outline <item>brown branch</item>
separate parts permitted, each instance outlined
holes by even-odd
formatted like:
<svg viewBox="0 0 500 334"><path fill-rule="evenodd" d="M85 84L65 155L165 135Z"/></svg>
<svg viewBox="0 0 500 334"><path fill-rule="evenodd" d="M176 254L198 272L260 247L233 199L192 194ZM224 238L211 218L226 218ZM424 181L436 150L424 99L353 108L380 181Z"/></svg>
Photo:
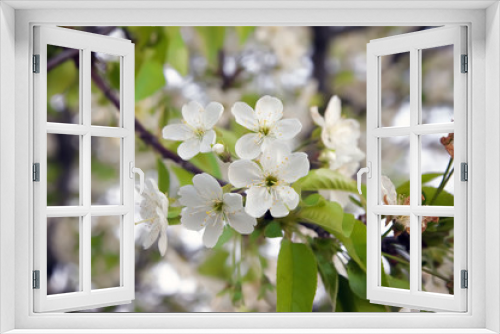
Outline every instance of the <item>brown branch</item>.
<svg viewBox="0 0 500 334"><path fill-rule="evenodd" d="M185 169L194 174L204 173L203 171L190 162L183 160L176 154L168 149L160 143L156 136L147 130L137 118L135 118L135 130L139 138L143 139L143 142L150 146L160 154L163 158L172 160ZM93 81L116 108L120 111L120 101L114 93L111 88L100 75L94 65L94 63L92 63L91 77ZM216 180L223 186L227 184L227 182L220 179Z"/></svg>
<svg viewBox="0 0 500 334"><path fill-rule="evenodd" d="M75 57L80 54L79 53L80 49L67 49L51 58L47 61L47 72L68 60ZM105 27L96 31L92 33L95 33L105 35L107 35L115 29L117 28L113 26L109 26L111 27Z"/></svg>

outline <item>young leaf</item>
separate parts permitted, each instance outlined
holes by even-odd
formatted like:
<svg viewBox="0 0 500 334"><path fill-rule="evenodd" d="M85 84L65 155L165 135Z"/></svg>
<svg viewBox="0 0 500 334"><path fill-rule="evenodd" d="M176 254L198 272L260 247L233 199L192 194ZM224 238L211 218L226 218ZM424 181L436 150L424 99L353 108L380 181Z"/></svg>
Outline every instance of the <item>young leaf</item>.
<svg viewBox="0 0 500 334"><path fill-rule="evenodd" d="M306 244L293 243L288 240L283 240L278 258L277 273L277 312L311 312L317 285L317 266L315 257L310 248Z"/></svg>
<svg viewBox="0 0 500 334"><path fill-rule="evenodd" d="M240 46L245 44L245 43L252 33L254 32L255 28L254 26L235 26L236 30L239 40L239 42Z"/></svg>
<svg viewBox="0 0 500 334"><path fill-rule="evenodd" d="M178 71L182 76L186 76L188 74L189 66L189 52L180 32L180 27L168 27L167 33L169 38L167 57L168 64Z"/></svg>
<svg viewBox="0 0 500 334"><path fill-rule="evenodd" d="M168 193L170 185L170 179L169 172L162 160L162 159L158 158L157 160L158 180L158 184L159 190L163 193Z"/></svg>
<svg viewBox="0 0 500 334"><path fill-rule="evenodd" d="M343 212L342 208L338 203L334 202L325 202L323 203L319 202L323 205L309 206L304 207L300 210L299 215L300 217L310 222L320 226L331 233L335 232L342 233Z"/></svg>
<svg viewBox="0 0 500 334"><path fill-rule="evenodd" d="M355 219L353 214L345 213L344 214L342 224L342 230L344 234L346 237L350 237L351 234L354 228L354 221Z"/></svg>
<svg viewBox="0 0 500 334"><path fill-rule="evenodd" d="M348 274L350 288L359 298L366 299L366 287L367 283L366 278L366 272L361 269L356 262L350 260L347 266L347 270Z"/></svg>
<svg viewBox="0 0 500 334"><path fill-rule="evenodd" d="M333 263L333 256L335 251L332 244L334 242L333 239L320 239L316 238L311 240L311 245L314 251L318 266L318 270L325 289L328 293L332 304L332 311L335 311L336 307L337 298L339 285L338 277L338 273Z"/></svg>
<svg viewBox="0 0 500 334"><path fill-rule="evenodd" d="M268 238L272 238L281 237L283 236L281 227L279 223L275 221L273 221L265 227L264 231L264 235Z"/></svg>
<svg viewBox="0 0 500 334"><path fill-rule="evenodd" d="M179 185L182 186L192 184L192 179L194 175L190 172L182 168L175 165L171 165L170 168L177 178L179 182Z"/></svg>
<svg viewBox="0 0 500 334"><path fill-rule="evenodd" d="M409 196L410 194L410 181L408 181L398 186L400 187L397 187L396 191L398 195L404 195ZM442 173L430 173L426 174L422 174L421 179L422 185L423 185L437 178L442 176Z"/></svg>
<svg viewBox="0 0 500 334"><path fill-rule="evenodd" d="M336 190L341 190L353 193L358 193L356 183L352 179L348 178L337 172L329 169L322 168L312 170L304 177L300 179L294 184L300 187L304 191L315 191L323 189Z"/></svg>
<svg viewBox="0 0 500 334"><path fill-rule="evenodd" d="M164 86L166 81L163 72L163 65L157 61L150 59L143 62L137 74L135 84L135 101L139 101L151 95Z"/></svg>

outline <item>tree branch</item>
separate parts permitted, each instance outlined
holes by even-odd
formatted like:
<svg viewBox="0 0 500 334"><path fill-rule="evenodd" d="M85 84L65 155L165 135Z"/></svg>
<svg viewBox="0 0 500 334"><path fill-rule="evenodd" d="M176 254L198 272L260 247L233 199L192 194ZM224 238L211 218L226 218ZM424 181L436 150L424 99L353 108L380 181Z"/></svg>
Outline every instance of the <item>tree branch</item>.
<svg viewBox="0 0 500 334"><path fill-rule="evenodd" d="M80 49L65 49L64 51L50 58L47 62L47 72L48 72L59 65L72 58L76 57L79 53ZM104 27L101 29L95 31L94 33L105 35L107 35L115 29L117 28L113 26L109 26L111 27Z"/></svg>

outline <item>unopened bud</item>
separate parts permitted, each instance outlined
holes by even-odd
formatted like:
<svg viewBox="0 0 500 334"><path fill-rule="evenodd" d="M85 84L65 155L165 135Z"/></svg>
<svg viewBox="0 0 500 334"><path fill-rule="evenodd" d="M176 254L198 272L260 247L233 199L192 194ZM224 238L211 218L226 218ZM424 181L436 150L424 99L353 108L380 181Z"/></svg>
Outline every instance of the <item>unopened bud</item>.
<svg viewBox="0 0 500 334"><path fill-rule="evenodd" d="M218 143L212 146L212 152L216 153L216 154L220 155L224 153L224 145L219 143Z"/></svg>

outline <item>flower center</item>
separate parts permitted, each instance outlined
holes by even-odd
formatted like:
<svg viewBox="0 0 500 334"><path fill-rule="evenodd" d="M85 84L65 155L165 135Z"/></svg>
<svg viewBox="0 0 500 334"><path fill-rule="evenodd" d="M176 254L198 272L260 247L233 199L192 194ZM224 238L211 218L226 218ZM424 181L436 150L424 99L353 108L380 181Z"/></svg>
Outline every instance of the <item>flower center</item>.
<svg viewBox="0 0 500 334"><path fill-rule="evenodd" d="M203 136L205 132L205 130L201 128L198 128L194 130L195 135L199 138L203 137Z"/></svg>
<svg viewBox="0 0 500 334"><path fill-rule="evenodd" d="M265 183L266 187L273 187L278 181L278 180L275 176L271 175L268 175L265 179Z"/></svg>
<svg viewBox="0 0 500 334"><path fill-rule="evenodd" d="M215 200L213 206L213 211L216 212L222 212L223 210L223 206L224 204L222 200Z"/></svg>
<svg viewBox="0 0 500 334"><path fill-rule="evenodd" d="M270 132L271 129L269 127L265 126L264 126L260 128L259 131L259 132L265 136L267 136Z"/></svg>

